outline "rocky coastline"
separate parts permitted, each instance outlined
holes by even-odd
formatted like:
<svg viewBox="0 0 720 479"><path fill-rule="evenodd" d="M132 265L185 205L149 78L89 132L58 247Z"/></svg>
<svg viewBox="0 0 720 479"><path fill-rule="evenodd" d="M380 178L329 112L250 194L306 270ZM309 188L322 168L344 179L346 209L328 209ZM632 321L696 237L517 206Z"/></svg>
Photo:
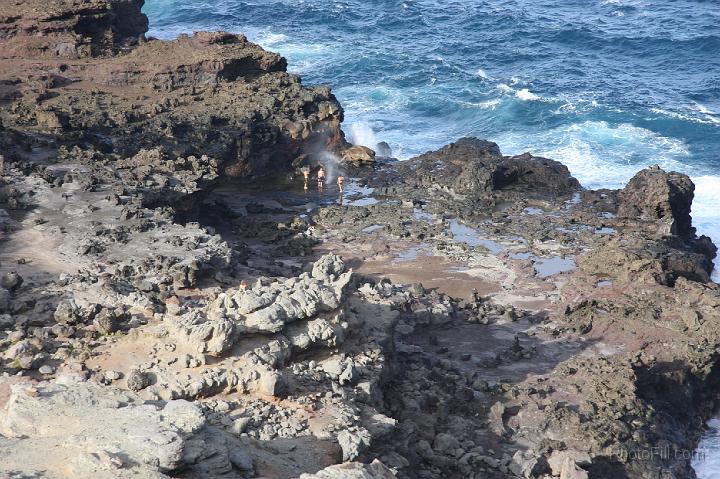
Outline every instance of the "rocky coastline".
<svg viewBox="0 0 720 479"><path fill-rule="evenodd" d="M559 162L531 155L505 156L493 142L466 137L405 162L344 140L342 108L328 87L309 87L287 71L286 60L234 34L202 31L167 42L148 38L142 0L6 1L0 14L0 221L0 477L195 478L695 478L690 461L707 419L714 413L719 388L720 286L709 280L717 248L692 227L693 182L685 175L652 167L641 171L621 190L587 190ZM303 186L303 169L315 173L323 164L331 176L324 189ZM346 179L342 192L333 182L340 173Z"/></svg>

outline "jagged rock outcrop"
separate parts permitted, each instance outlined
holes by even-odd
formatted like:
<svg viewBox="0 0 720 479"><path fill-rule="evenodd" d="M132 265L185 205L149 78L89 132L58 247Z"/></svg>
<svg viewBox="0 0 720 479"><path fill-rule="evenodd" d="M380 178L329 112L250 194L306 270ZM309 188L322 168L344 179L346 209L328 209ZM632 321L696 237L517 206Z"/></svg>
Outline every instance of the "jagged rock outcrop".
<svg viewBox="0 0 720 479"><path fill-rule="evenodd" d="M334 255L327 255L314 264L311 275L304 273L298 277L266 285L259 284L251 289L241 289L221 294L205 311L191 311L172 320L172 329L179 339L192 345L200 353L221 354L233 346L241 335L272 334L281 332L289 325L302 320L311 320L321 313L330 313L339 308L343 301L346 289L352 277L352 271L346 271L342 260ZM293 327L289 330L290 344L296 347L307 347L319 340L329 340L338 334L326 320L320 319L313 321L307 321L302 325Z"/></svg>
<svg viewBox="0 0 720 479"><path fill-rule="evenodd" d="M396 374L382 387L385 406L400 424L383 443L375 442L370 451L404 478L425 477L461 478L556 477L598 478L613 477L653 478L669 472L676 477L694 477L687 457L702 429L702 421L713 413L718 386L717 359L720 289L709 280L715 249L707 238L697 238L690 222L691 182L687 176L655 169L642 172L622 191L557 188L566 193L558 195L546 186L571 181L558 170L532 184L533 173L514 186L494 187L494 161L505 161L493 143L467 140L403 163L379 165L380 171L365 175L365 184L381 202L367 206L328 207L314 216L325 242L344 252L348 261L367 261L372 272L383 270L409 283L427 268L425 279L437 289L464 292L464 300L446 306L437 292L429 305L411 303L401 308L396 333ZM422 302L428 284L408 290ZM647 453L659 445L669 452L665 456ZM541 164L519 156L523 168ZM458 180L467 171L471 186L465 187ZM484 292L462 290L468 282ZM454 277L458 262L466 267ZM639 209L625 214L635 202ZM389 266L379 264L392 258Z"/></svg>
<svg viewBox="0 0 720 479"><path fill-rule="evenodd" d="M398 177L403 181L416 187L439 189L445 189L453 194L471 197L490 196L494 191L509 190L521 190L525 193L549 193L559 195L568 195L580 189L578 181L572 177L566 166L556 161L525 154L512 157L502 156L497 144L475 138L463 138L436 151L424 154L397 166Z"/></svg>
<svg viewBox="0 0 720 479"><path fill-rule="evenodd" d="M142 0L96 0L81 3L56 0L50 2L18 2L8 7L0 36L0 97L5 102L0 120L7 129L45 134L46 157L51 157L62 145L71 160L114 168L131 166L115 164L123 157L130 157L143 150L162 149L172 162L175 158L210 157L217 175L247 176L287 170L297 155L344 148L345 142L340 128L343 112L328 87L302 87L299 78L286 72L286 60L251 43L243 36L220 32L200 32L171 41L143 40L148 21L141 12ZM9 150L9 159L26 157L26 150L16 147ZM144 175L164 174L164 164L145 171ZM38 139L27 137L25 141L31 144Z"/></svg>

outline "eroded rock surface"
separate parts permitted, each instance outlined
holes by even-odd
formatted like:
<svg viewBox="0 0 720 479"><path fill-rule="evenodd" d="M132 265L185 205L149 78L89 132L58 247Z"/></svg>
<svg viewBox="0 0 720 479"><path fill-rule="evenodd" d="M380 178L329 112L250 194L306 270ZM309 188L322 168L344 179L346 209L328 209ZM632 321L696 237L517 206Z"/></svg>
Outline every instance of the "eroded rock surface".
<svg viewBox="0 0 720 479"><path fill-rule="evenodd" d="M4 437L0 444L2 450L4 472L31 475L40 470L47 471L49 477L135 477L139 474L145 477L166 477L163 473L174 471L185 465L184 455L188 440L206 424L203 415L198 407L186 401L174 401L161 405L146 403L128 392L106 388L65 375L52 382L14 384L0 415L0 432Z"/></svg>

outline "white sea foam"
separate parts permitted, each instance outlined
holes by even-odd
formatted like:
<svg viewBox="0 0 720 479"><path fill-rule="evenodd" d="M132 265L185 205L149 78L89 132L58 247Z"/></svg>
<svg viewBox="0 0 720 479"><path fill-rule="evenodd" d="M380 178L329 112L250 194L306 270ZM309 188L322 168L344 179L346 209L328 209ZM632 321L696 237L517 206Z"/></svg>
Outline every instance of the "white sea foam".
<svg viewBox="0 0 720 479"><path fill-rule="evenodd" d="M694 106L694 110L695 108L698 112L706 114L715 115L716 113L710 110L706 107L703 105L695 101Z"/></svg>
<svg viewBox="0 0 720 479"><path fill-rule="evenodd" d="M534 93L531 92L527 89L521 89L516 92L516 97L524 101L535 101L540 99L540 97Z"/></svg>
<svg viewBox="0 0 720 479"><path fill-rule="evenodd" d="M692 208L693 224L697 229L699 234L704 234L710 237L714 241L716 245L720 245L720 194L720 176L706 175L692 177L696 186L695 195ZM720 282L720 257L715 260L716 268L713 275L713 281Z"/></svg>
<svg viewBox="0 0 720 479"><path fill-rule="evenodd" d="M372 113L371 117L376 115L380 112L390 112L395 114L406 107L410 101L407 91L402 89L379 85L355 85L335 89L335 94L342 99L342 104L347 114L347 119L356 118L368 118L368 113Z"/></svg>
<svg viewBox="0 0 720 479"><path fill-rule="evenodd" d="M269 31L265 31L260 33L256 39L257 43L265 48L269 48L277 45L284 42L287 42L288 38L286 34L276 33Z"/></svg>
<svg viewBox="0 0 720 479"><path fill-rule="evenodd" d="M704 115L704 119L709 122L715 124L720 124L720 115L716 112L714 112L703 105L699 103L695 102L693 105L693 109L698 112Z"/></svg>
<svg viewBox="0 0 720 479"><path fill-rule="evenodd" d="M720 468L720 455L716 453L720 448L720 419L716 418L709 420L707 424L709 429L700 442L691 460L691 464L695 471L699 479L717 479Z"/></svg>
<svg viewBox="0 0 720 479"><path fill-rule="evenodd" d="M271 51L277 52L288 59L288 71L301 75L314 71L328 64L336 54L337 50L331 44L315 43L302 43L295 41L286 34L277 32L269 28L259 28L250 26L243 29L248 39Z"/></svg>
<svg viewBox="0 0 720 479"><path fill-rule="evenodd" d="M603 121L586 121L543 131L535 135L528 135L524 132L517 132L501 135L497 140L504 152L514 154L530 151L536 154L549 157L565 163L584 186L595 188L600 187L622 187L640 168L656 163L666 169L687 170L685 161L690 155L687 145L681 140L665 137L646 129L627 124L612 125Z"/></svg>
<svg viewBox="0 0 720 479"><path fill-rule="evenodd" d="M501 83L496 86L496 89L501 92L506 93L513 92L514 90L509 85L503 84Z"/></svg>
<svg viewBox="0 0 720 479"><path fill-rule="evenodd" d="M651 108L650 111L656 114L680 120L704 124L720 124L720 118L716 117L714 113L706 109L700 104L699 108L694 105L690 107L688 112L684 113L657 108ZM697 116L699 112L701 116Z"/></svg>
<svg viewBox="0 0 720 479"><path fill-rule="evenodd" d="M462 101L458 103L465 108L476 108L480 109L493 110L502 103L502 99L493 99L485 101L478 102L474 102Z"/></svg>
<svg viewBox="0 0 720 479"><path fill-rule="evenodd" d="M477 71L475 73L476 76L482 79L487 79L489 78L486 72L482 69L477 69Z"/></svg>

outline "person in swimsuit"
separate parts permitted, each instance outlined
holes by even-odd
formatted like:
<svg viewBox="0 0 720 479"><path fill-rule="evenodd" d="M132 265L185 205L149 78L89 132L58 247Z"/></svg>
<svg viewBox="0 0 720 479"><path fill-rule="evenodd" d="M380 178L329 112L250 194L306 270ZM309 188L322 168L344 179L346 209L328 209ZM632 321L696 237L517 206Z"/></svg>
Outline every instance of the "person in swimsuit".
<svg viewBox="0 0 720 479"><path fill-rule="evenodd" d="M318 189L321 190L323 189L325 181L325 172L324 170L321 166L317 174L318 185Z"/></svg>
<svg viewBox="0 0 720 479"><path fill-rule="evenodd" d="M343 176L338 176L337 182L338 186L339 192L343 192L344 178Z"/></svg>
<svg viewBox="0 0 720 479"><path fill-rule="evenodd" d="M308 184L310 172L309 168L305 167L302 170L302 171L304 178L304 189L307 190L308 188Z"/></svg>

